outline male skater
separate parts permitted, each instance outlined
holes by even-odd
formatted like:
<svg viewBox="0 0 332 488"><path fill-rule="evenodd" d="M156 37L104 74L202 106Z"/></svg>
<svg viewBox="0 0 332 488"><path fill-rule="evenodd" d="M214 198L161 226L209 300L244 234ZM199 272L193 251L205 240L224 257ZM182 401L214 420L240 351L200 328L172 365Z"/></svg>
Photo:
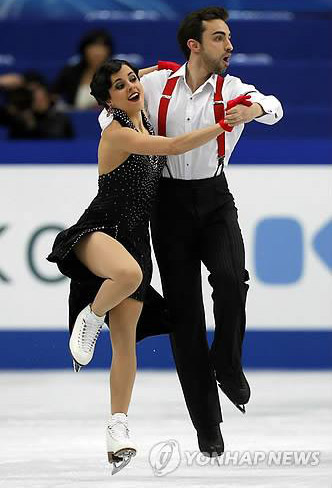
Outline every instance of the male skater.
<svg viewBox="0 0 332 488"><path fill-rule="evenodd" d="M221 455L225 449L219 426L222 419L216 380L221 389L240 410L245 411L243 405L249 401L250 389L242 370L241 356L245 325L245 306L249 276L245 266L244 246L233 198L228 189L224 169L246 123L253 121L271 125L279 121L283 115L281 104L274 96L265 96L252 85L245 84L239 78L225 75L233 49L227 24L228 14L224 8L210 7L190 13L183 21L178 32L178 40L188 62L173 73L169 70L155 71L141 78L145 91L146 109L156 131L161 135L173 136L212 124L225 106L225 121L229 126L229 132L199 148L178 156L168 156L169 164L165 167L152 223L152 239L161 277L163 292L169 306L175 329L170 338L177 370L191 419L197 431L200 450L208 456ZM207 343L205 317L202 297L201 262L206 266L210 274L208 278L213 290L215 329L213 342L210 351ZM227 101L243 94L250 94L252 106L239 105L227 111Z"/></svg>

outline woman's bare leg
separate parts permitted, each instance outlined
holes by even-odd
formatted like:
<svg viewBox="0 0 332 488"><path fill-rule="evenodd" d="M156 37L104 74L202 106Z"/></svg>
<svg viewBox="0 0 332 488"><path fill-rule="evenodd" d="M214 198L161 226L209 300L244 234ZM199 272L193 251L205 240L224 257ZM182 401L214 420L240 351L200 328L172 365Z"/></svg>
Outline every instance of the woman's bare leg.
<svg viewBox="0 0 332 488"><path fill-rule="evenodd" d="M103 316L106 312L112 309L133 293L139 286L142 280L142 272L139 265L127 250L117 241L108 235L101 232L93 232L82 239L76 246L74 251L79 260L94 274L99 277L106 278L99 290L93 302L91 307L94 313L99 316Z"/></svg>
<svg viewBox="0 0 332 488"><path fill-rule="evenodd" d="M112 346L112 362L110 374L111 413L122 412L127 414L128 410L135 378L136 372L136 326L142 309L143 303L128 297L110 311L110 331Z"/></svg>

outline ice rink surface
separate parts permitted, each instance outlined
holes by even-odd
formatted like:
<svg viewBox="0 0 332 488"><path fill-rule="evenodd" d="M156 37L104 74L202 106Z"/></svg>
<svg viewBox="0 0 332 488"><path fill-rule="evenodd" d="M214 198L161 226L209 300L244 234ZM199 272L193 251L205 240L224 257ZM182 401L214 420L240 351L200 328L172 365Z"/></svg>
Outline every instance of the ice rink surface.
<svg viewBox="0 0 332 488"><path fill-rule="evenodd" d="M107 371L90 371L86 369L77 374L68 371L46 372L0 372L1 397L0 450L0 486L6 488L106 488L199 487L225 487L294 488L301 487L332 488L332 372L246 372L252 388L252 398L245 416L236 410L225 397L221 396L224 418L222 428L226 451L220 464L200 456L197 450L196 433L189 419L175 371L160 372L138 371L129 416L129 426L139 446L139 452L129 465L113 477L107 461L104 442L109 400ZM165 457L152 457L164 443L169 452L170 441L177 447L170 458ZM282 451L284 465L268 462L270 451ZM308 465L294 464L295 456L304 450L309 460ZM159 470L153 471L150 459Z"/></svg>

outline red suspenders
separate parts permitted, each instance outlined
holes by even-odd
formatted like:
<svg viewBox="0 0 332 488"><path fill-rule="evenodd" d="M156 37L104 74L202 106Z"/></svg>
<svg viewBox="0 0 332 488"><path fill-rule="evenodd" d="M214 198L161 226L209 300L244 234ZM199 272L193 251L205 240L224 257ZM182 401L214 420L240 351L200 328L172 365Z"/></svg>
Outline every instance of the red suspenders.
<svg viewBox="0 0 332 488"><path fill-rule="evenodd" d="M224 119L225 115L224 105L222 97L222 90L224 79L221 75L218 75L217 80L216 86L216 90L214 96L214 111L216 124L219 120ZM225 132L224 132L217 137L218 149L218 166L223 163L223 161L225 154Z"/></svg>
<svg viewBox="0 0 332 488"><path fill-rule="evenodd" d="M168 79L163 91L160 101L158 115L158 135L162 136L166 136L166 121L169 103L179 77L176 77Z"/></svg>
<svg viewBox="0 0 332 488"><path fill-rule="evenodd" d="M176 77L168 79L163 91L160 101L158 115L158 134L162 136L166 136L166 122L169 103L179 77ZM217 122L225 117L224 103L222 97L222 90L224 79L221 75L218 75L217 79L215 95L214 96L214 107L215 121ZM218 149L218 168L223 162L225 154L225 133L223 133L217 137Z"/></svg>

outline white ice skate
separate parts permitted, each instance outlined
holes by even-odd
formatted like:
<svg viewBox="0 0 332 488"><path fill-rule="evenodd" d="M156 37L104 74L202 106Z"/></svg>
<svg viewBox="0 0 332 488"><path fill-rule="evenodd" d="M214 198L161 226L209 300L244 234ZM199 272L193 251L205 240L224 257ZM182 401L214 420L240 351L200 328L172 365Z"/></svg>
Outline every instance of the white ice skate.
<svg viewBox="0 0 332 488"><path fill-rule="evenodd" d="M137 450L136 445L130 438L126 415L123 413L119 413L112 415L112 419L107 428L106 436L108 460L113 466L112 475L115 474L126 466L136 454Z"/></svg>
<svg viewBox="0 0 332 488"><path fill-rule="evenodd" d="M69 344L70 351L73 358L73 363L74 371L77 372L81 369L81 366L87 365L92 359L94 353L95 345L103 325L104 317L101 317L97 319L95 315L91 313L90 304L79 313L76 319L70 339Z"/></svg>

